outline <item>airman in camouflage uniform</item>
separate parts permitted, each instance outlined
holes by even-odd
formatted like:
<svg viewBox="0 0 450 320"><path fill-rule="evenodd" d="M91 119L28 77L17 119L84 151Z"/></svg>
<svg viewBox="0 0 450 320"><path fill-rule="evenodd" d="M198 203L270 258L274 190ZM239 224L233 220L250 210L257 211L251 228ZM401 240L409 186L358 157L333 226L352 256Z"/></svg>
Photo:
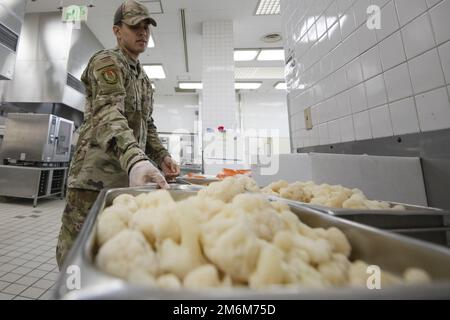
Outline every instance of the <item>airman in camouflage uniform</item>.
<svg viewBox="0 0 450 320"><path fill-rule="evenodd" d="M146 49L149 35L149 24L156 26L156 22L150 17L147 9L137 1L125 1L117 11L114 20L114 31L118 40L118 48L99 51L91 58L81 78L86 88L86 99L84 120L79 132L79 137L70 168L68 180L67 202L62 219L62 225L56 250L57 261L60 268L100 190L106 188L128 186L132 178L130 171L138 162L140 167L143 161L147 162L144 166L150 167L150 177L158 178L159 172L155 167L159 166L168 179L179 175L179 168L171 158L168 152L161 144L152 118L153 104L153 92L150 81L136 57ZM167 183L161 175L162 182L157 183L163 186ZM133 185L144 184L139 182ZM154 166L150 165L150 160Z"/></svg>

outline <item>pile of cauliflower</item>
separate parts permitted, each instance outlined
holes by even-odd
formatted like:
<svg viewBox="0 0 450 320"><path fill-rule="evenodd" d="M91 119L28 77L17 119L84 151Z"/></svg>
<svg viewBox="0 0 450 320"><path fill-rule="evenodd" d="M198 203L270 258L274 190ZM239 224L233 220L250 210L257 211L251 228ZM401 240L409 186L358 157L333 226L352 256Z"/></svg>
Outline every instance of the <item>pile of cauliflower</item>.
<svg viewBox="0 0 450 320"><path fill-rule="evenodd" d="M187 288L191 289L247 287L258 289L276 286L298 286L312 288L324 288L338 286L365 286L368 276L366 272L368 265L361 261L349 262L351 247L345 235L338 229L334 227L328 229L312 228L301 222L285 203L270 202L262 195L256 183L248 177L231 177L219 182L215 182L192 197L175 202L168 191L161 190L136 196L123 194L115 198L112 205L104 210L98 218L96 239L99 247L95 260L96 264L101 270L135 284L152 286L167 289ZM429 275L418 269L408 269L401 278L382 271L382 285L429 282Z"/></svg>
<svg viewBox="0 0 450 320"><path fill-rule="evenodd" d="M335 208L357 209L364 210L396 210L401 211L406 209L401 205L396 205L392 207L389 203L384 201L368 200L362 191L358 189L351 189L338 185L332 185L326 184L316 185L313 181L303 182L297 182L289 184L287 181L282 180L272 183L260 191L266 194L280 196L287 199L317 205Z"/></svg>

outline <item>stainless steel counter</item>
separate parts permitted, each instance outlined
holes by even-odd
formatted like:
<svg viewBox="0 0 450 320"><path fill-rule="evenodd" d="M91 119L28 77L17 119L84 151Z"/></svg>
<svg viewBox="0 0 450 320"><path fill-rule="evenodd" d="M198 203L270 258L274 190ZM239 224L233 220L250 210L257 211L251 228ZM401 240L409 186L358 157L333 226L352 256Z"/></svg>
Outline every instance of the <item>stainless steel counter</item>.
<svg viewBox="0 0 450 320"><path fill-rule="evenodd" d="M33 207L36 207L38 199L54 196L64 197L64 191L68 167L30 167L6 165L0 165L0 195L5 196L33 199Z"/></svg>

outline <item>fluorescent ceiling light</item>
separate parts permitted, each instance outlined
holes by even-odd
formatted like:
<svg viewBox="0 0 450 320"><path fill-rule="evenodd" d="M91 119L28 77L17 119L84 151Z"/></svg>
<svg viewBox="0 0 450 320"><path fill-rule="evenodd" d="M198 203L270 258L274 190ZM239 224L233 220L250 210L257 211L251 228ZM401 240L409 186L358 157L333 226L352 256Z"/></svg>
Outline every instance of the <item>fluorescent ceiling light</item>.
<svg viewBox="0 0 450 320"><path fill-rule="evenodd" d="M280 60L284 61L285 60L284 51L283 49L262 49L259 54L257 60L262 61L271 61Z"/></svg>
<svg viewBox="0 0 450 320"><path fill-rule="evenodd" d="M275 15L280 13L280 0L260 0L257 7L255 15Z"/></svg>
<svg viewBox="0 0 450 320"><path fill-rule="evenodd" d="M163 68L164 67L160 64L156 65L144 65L144 70L147 74L147 76L151 79L163 79L167 78Z"/></svg>
<svg viewBox="0 0 450 320"><path fill-rule="evenodd" d="M236 49L238 50L234 50L234 61L250 61L255 59L259 52L259 50L248 50Z"/></svg>
<svg viewBox="0 0 450 320"><path fill-rule="evenodd" d="M148 42L148 48L153 48L155 47L155 43L152 35L151 34Z"/></svg>
<svg viewBox="0 0 450 320"><path fill-rule="evenodd" d="M274 89L281 90L287 90L287 86L286 82L278 82L274 87L276 88Z"/></svg>
<svg viewBox="0 0 450 320"><path fill-rule="evenodd" d="M204 87L203 86L202 82L179 82L179 88L182 89L191 89L200 90Z"/></svg>
<svg viewBox="0 0 450 320"><path fill-rule="evenodd" d="M262 82L235 82L235 89L244 89L255 90L259 88L262 84Z"/></svg>

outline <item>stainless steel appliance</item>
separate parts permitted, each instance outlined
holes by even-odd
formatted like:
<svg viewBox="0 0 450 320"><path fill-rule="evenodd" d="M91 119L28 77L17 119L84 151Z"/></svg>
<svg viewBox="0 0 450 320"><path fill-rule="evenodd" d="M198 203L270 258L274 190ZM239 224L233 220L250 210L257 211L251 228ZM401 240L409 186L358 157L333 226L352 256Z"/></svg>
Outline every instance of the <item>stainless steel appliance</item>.
<svg viewBox="0 0 450 320"><path fill-rule="evenodd" d="M68 162L70 157L70 151L73 129L73 122L50 114L39 114L9 113L6 122L5 133L1 151L1 157L9 161L16 162L26 162L41 163Z"/></svg>
<svg viewBox="0 0 450 320"><path fill-rule="evenodd" d="M37 199L52 196L63 196L70 157L73 129L73 122L50 114L29 114L11 113L7 116L4 138L0 152L0 156L3 160L3 165L0 165L0 195L13 197L30 198L34 200L33 206L37 206Z"/></svg>

